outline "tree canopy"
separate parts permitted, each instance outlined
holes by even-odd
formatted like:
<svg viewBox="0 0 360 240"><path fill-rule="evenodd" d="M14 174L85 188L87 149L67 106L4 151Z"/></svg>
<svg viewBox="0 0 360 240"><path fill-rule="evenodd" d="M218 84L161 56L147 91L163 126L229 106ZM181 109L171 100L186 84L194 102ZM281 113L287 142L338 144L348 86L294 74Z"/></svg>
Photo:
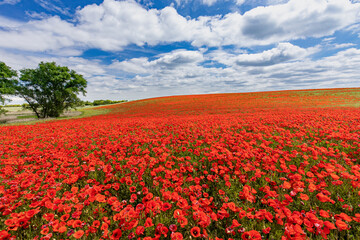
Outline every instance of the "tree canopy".
<svg viewBox="0 0 360 240"><path fill-rule="evenodd" d="M56 62L46 62L48 63L41 62L36 69L26 69L20 70L21 75L16 86L16 95L17 95L25 99L29 105L29 108L33 110L38 118L57 117L66 110L78 106L81 102L77 95L81 92L84 96L86 92L87 82L82 75L78 74L74 71L69 69L68 67L56 65Z"/></svg>
<svg viewBox="0 0 360 240"><path fill-rule="evenodd" d="M3 62L0 62L0 104L4 104L6 99L3 95L12 94L15 92L14 86L16 83L17 82L15 78L17 77L17 72L14 70L13 70ZM4 111L0 105L0 114L4 112Z"/></svg>

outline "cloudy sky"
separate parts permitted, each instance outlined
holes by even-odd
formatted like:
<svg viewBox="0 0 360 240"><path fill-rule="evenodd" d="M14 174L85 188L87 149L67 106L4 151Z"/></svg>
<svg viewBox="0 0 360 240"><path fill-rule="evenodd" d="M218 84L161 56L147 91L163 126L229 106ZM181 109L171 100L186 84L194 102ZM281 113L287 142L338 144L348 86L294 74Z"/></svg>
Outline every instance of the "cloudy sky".
<svg viewBox="0 0 360 240"><path fill-rule="evenodd" d="M347 87L360 87L360 0L160 0L86 0L0 0L0 60L17 70L24 68L35 68L40 61L54 61L61 65L65 65L83 75L88 81L87 100L102 99L126 99L130 100L161 96L190 94L320 88ZM19 102L19 99L14 99L13 103Z"/></svg>

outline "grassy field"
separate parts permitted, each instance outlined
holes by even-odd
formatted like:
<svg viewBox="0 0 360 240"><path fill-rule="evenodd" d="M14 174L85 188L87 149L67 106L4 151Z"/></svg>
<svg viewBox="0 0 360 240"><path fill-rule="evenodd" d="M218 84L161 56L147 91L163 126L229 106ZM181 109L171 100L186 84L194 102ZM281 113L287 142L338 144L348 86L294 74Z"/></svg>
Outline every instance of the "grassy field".
<svg viewBox="0 0 360 240"><path fill-rule="evenodd" d="M68 111L58 118L38 119L34 113L29 110L25 110L21 107L4 107L7 113L0 116L0 124L2 121L2 125L8 126L13 125L24 125L35 124L50 121L78 118L88 117L97 115L106 114L111 110L101 108L102 106L93 107L91 106L86 106Z"/></svg>

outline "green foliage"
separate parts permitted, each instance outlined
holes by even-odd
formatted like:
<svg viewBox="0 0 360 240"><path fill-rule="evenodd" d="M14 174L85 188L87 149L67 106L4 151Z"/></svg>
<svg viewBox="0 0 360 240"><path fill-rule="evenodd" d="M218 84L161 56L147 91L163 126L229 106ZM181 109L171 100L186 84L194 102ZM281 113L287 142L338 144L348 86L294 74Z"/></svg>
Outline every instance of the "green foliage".
<svg viewBox="0 0 360 240"><path fill-rule="evenodd" d="M24 104L21 105L21 106L23 110L28 109L29 109L29 104L24 103Z"/></svg>
<svg viewBox="0 0 360 240"><path fill-rule="evenodd" d="M4 106L9 107L22 107L22 104L7 104Z"/></svg>
<svg viewBox="0 0 360 240"><path fill-rule="evenodd" d="M93 106L93 103L89 101L84 101L83 104L85 106Z"/></svg>
<svg viewBox="0 0 360 240"><path fill-rule="evenodd" d="M17 72L9 67L3 62L0 62L0 104L4 104L6 99L3 95L9 94L13 94L14 92L14 83L15 85L17 81L16 81L15 77L17 77ZM0 107L0 114L4 113L5 111L2 107L1 105Z"/></svg>
<svg viewBox="0 0 360 240"><path fill-rule="evenodd" d="M110 104L114 104L123 102L127 102L127 100L114 101L110 100L94 100L93 102L93 106L106 105Z"/></svg>
<svg viewBox="0 0 360 240"><path fill-rule="evenodd" d="M76 96L81 92L84 96L86 92L87 81L82 76L74 71L62 66L56 65L56 62L47 63L41 62L37 69L25 69L20 71L21 75L18 83L16 87L16 94L24 98L29 105L28 108L34 111L38 118L57 117L66 110L70 108L74 108L80 105L82 101Z"/></svg>
<svg viewBox="0 0 360 240"><path fill-rule="evenodd" d="M8 111L6 110L5 110L1 105L0 108L0 115L6 113Z"/></svg>
<svg viewBox="0 0 360 240"><path fill-rule="evenodd" d="M127 102L127 100L113 100L115 101L111 100L94 100L93 102L87 101L83 101L82 104L84 106L95 106L106 105L120 103Z"/></svg>
<svg viewBox="0 0 360 240"><path fill-rule="evenodd" d="M38 118L36 116L32 115L27 115L23 116L17 116L17 119L23 119L34 118Z"/></svg>

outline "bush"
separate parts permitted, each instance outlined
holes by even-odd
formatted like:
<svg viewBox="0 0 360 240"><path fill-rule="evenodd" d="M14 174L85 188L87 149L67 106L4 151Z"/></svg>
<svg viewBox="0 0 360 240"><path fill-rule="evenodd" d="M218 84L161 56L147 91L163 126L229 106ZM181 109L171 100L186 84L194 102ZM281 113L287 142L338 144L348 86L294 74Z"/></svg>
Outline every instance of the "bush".
<svg viewBox="0 0 360 240"><path fill-rule="evenodd" d="M14 104L10 105L5 105L5 107L22 107L22 105L20 104Z"/></svg>
<svg viewBox="0 0 360 240"><path fill-rule="evenodd" d="M94 100L93 102L93 106L105 105L114 104L118 103L127 102L127 100L120 100L116 101L108 100Z"/></svg>

